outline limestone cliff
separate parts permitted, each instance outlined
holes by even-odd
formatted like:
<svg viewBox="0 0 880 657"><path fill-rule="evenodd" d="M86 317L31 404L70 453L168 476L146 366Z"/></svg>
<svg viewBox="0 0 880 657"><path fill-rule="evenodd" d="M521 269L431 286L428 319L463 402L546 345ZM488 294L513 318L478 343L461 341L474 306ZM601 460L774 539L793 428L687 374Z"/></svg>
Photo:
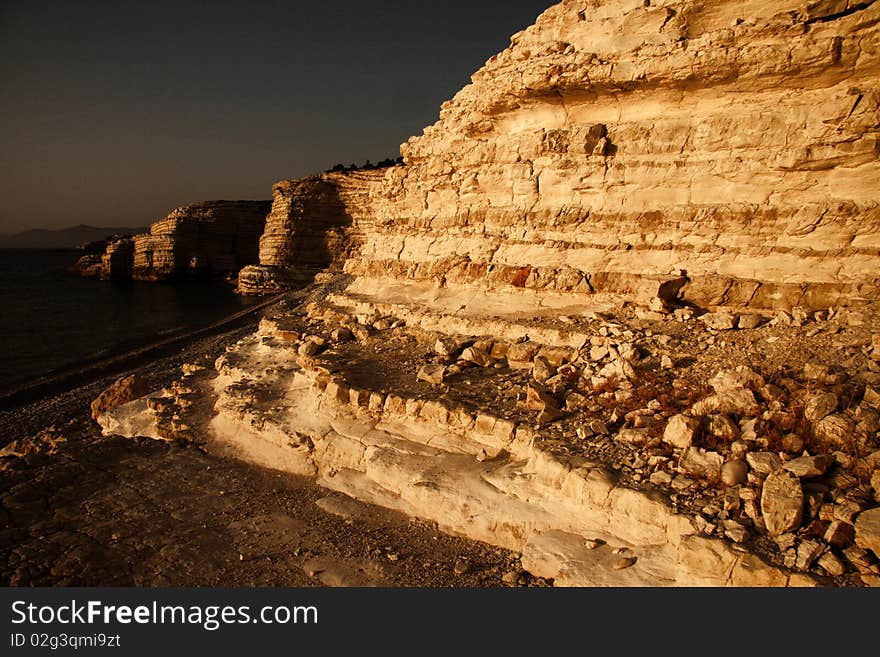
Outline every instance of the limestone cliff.
<svg viewBox="0 0 880 657"><path fill-rule="evenodd" d="M126 279L131 277L132 273L132 269L134 248L134 240L131 238L124 238L109 242L101 259L101 275L103 278L118 279Z"/></svg>
<svg viewBox="0 0 880 657"><path fill-rule="evenodd" d="M140 280L156 280L180 277L191 274L235 272L244 266L257 261L259 236L262 232L269 209L269 201L210 201L176 208L168 216L152 225L149 234L134 236L133 277Z"/></svg>
<svg viewBox="0 0 880 657"><path fill-rule="evenodd" d="M148 233L127 237L114 237L90 246L90 251L69 268L71 272L84 277L94 276L106 279L132 279L150 281L166 280L192 276L230 275L248 265L258 262L259 242L271 204L267 201L218 201L202 202L176 208L164 218L152 224Z"/></svg>
<svg viewBox="0 0 880 657"><path fill-rule="evenodd" d="M266 219L264 231L259 241L259 266L247 267L239 273L239 290L249 295L275 291L313 277L315 273L325 269L340 270L356 245L360 243L362 233L372 222L373 207L369 199L370 189L383 185L385 171L380 169L341 173L325 173L297 181L281 181L274 186L271 211Z"/></svg>
<svg viewBox="0 0 880 657"><path fill-rule="evenodd" d="M258 243L270 205L268 201L209 201L176 208L163 219L152 224L149 234L134 236L133 243L132 277L139 280L162 280L194 274L220 274L234 272L258 260Z"/></svg>
<svg viewBox="0 0 880 657"><path fill-rule="evenodd" d="M341 198L351 191L357 210L346 209L360 235L358 253L344 263L346 272L368 279L422 280L449 286L465 284L489 288L528 288L578 294L596 291L652 294L662 282L685 273L683 298L703 306L744 305L760 308L825 307L877 299L880 264L880 212L877 193L880 92L879 3L836 0L808 3L779 0L742 1L567 0L547 10L532 27L512 37L510 47L492 58L452 100L443 104L438 122L401 146L406 165L387 170L381 179L341 175L321 178ZM261 264L287 268L307 255L296 247L296 230L283 219L309 206L310 182L279 185L261 251Z"/></svg>

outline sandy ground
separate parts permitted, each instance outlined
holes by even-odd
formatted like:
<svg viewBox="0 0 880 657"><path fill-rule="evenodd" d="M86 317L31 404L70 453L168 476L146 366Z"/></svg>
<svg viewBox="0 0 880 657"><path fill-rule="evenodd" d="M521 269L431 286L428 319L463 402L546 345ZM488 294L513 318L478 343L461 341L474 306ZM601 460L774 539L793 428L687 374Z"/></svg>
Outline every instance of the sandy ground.
<svg viewBox="0 0 880 657"><path fill-rule="evenodd" d="M439 532L434 525L318 489L311 480L209 455L190 445L101 436L99 426L88 417L88 404L122 373L116 372L22 404L0 410L0 444L27 438L53 426L42 450L22 459L3 459L0 481L0 584L28 586L94 585L145 586L404 586L417 587L545 585L520 571L518 554ZM260 312L234 328L187 343L173 353L135 369L157 389L175 379L183 362L212 362L230 342L255 329Z"/></svg>

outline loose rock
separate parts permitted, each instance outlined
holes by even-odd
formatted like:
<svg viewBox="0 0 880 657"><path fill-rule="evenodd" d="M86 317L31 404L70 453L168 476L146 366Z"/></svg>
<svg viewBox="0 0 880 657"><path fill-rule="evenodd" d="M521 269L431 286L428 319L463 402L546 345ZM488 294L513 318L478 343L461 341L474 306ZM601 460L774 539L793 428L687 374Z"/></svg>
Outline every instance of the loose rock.
<svg viewBox="0 0 880 657"><path fill-rule="evenodd" d="M91 418L96 420L105 413L117 407L140 398L149 393L148 385L136 373L118 380L98 396L91 404Z"/></svg>
<svg viewBox="0 0 880 657"><path fill-rule="evenodd" d="M829 551L823 554L818 560L818 565L822 567L830 576L839 576L846 573L846 567L842 560L831 552Z"/></svg>
<svg viewBox="0 0 880 657"><path fill-rule="evenodd" d="M686 451L681 460L680 465L688 474L705 478L710 481L718 481L721 477L721 471L723 463L723 457L715 451L706 451L691 445Z"/></svg>
<svg viewBox="0 0 880 657"><path fill-rule="evenodd" d="M782 462L778 455L771 452L751 452L746 455L746 459L751 469L761 474L767 475L782 468Z"/></svg>
<svg viewBox="0 0 880 657"><path fill-rule="evenodd" d="M819 421L834 412L838 404L838 398L834 393L828 392L816 392L811 394L806 398L804 410L804 415L806 419L814 423Z"/></svg>
<svg viewBox="0 0 880 657"><path fill-rule="evenodd" d="M800 526L802 519L804 497L800 482L796 476L789 472L781 469L770 473L764 483L761 498L761 508L767 531L772 535L779 535L794 530Z"/></svg>
<svg viewBox="0 0 880 657"><path fill-rule="evenodd" d="M434 385L438 385L443 383L446 372L446 367L441 365L433 364L424 364L419 370L417 374L417 379L427 382Z"/></svg>
<svg viewBox="0 0 880 657"><path fill-rule="evenodd" d="M698 318L701 321L709 328L720 330L731 330L735 328L737 324L736 317L730 313L722 312L711 312L703 315Z"/></svg>
<svg viewBox="0 0 880 657"><path fill-rule="evenodd" d="M686 415L680 414L670 418L664 431L663 437L663 441L679 449L685 449L691 446L695 439L700 427L700 419Z"/></svg>
<svg viewBox="0 0 880 657"><path fill-rule="evenodd" d="M493 363L492 359L486 351L474 347L470 347L463 350L459 358L461 361L469 362L481 367L488 367Z"/></svg>
<svg viewBox="0 0 880 657"><path fill-rule="evenodd" d="M730 486L745 484L747 480L748 467L745 462L738 460L725 462L721 470L721 480L725 485Z"/></svg>
<svg viewBox="0 0 880 657"><path fill-rule="evenodd" d="M786 462L782 467L800 478L817 477L825 474L832 462L831 456L823 454L821 455L800 457Z"/></svg>
<svg viewBox="0 0 880 657"><path fill-rule="evenodd" d="M535 380L540 383L546 382L550 378L555 375L556 370L545 357L540 355L535 357L533 367L532 375Z"/></svg>
<svg viewBox="0 0 880 657"><path fill-rule="evenodd" d="M861 512L856 519L855 526L855 543L860 547L873 552L875 556L880 557L880 507Z"/></svg>
<svg viewBox="0 0 880 657"><path fill-rule="evenodd" d="M824 541L836 548L844 549L852 545L855 535L855 531L852 524L837 520L832 520L823 536Z"/></svg>

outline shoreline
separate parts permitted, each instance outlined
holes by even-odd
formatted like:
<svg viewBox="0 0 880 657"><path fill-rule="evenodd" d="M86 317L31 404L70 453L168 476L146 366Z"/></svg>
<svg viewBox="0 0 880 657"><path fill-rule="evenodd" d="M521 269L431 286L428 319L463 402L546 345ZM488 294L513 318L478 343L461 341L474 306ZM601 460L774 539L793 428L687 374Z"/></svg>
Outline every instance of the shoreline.
<svg viewBox="0 0 880 657"><path fill-rule="evenodd" d="M0 388L0 406L18 407L48 396L65 392L77 387L84 386L100 378L132 369L173 354L176 349L184 349L191 343L199 339L215 335L225 330L232 330L246 324L252 315L281 301L287 293L281 293L255 303L244 309L197 329L185 329L174 332L157 340L152 340L134 347L122 347L98 358L85 359L41 376Z"/></svg>
<svg viewBox="0 0 880 657"><path fill-rule="evenodd" d="M548 582L523 572L517 553L439 531L436 523L414 519L388 509L366 504L318 486L315 480L208 453L194 444L104 435L90 416L89 403L120 376L136 371L154 391L179 378L182 363L197 362L210 367L228 345L255 331L264 311L276 305L296 305L314 288L308 287L267 299L242 312L175 340L175 345L164 344L165 356L154 343L149 351L115 359L115 367L101 370L95 363L76 380L68 378L62 388L0 412L0 445L24 438L25 455L3 460L4 473L0 480L0 565L0 586L112 586L135 587L190 586L288 586L497 587L514 580L518 586L546 586Z"/></svg>
<svg viewBox="0 0 880 657"><path fill-rule="evenodd" d="M261 300L247 308L198 329L185 331L147 344L99 359L81 363L54 374L34 379L23 385L6 388L0 392L0 449L16 440L33 435L49 427L91 422L90 404L101 392L122 376L136 372L154 389L162 388L179 375L180 364L204 359L211 364L225 349L226 345L255 330L264 311L300 292L290 291Z"/></svg>

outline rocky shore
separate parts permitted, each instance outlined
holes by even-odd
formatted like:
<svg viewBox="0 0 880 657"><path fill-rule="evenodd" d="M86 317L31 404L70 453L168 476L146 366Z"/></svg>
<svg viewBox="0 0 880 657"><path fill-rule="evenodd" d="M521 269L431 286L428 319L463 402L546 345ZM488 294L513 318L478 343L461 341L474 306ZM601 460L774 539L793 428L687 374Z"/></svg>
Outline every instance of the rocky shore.
<svg viewBox="0 0 880 657"><path fill-rule="evenodd" d="M498 585L503 578L533 586L547 583L518 570L515 554L440 533L435 526L324 491L305 479L211 455L190 443L104 437L90 415L90 403L120 375L116 372L0 411L0 430L5 448L0 463L0 583L5 586L117 585L122 586L313 586L318 585L461 586ZM153 390L172 383L183 363L212 362L227 346L251 333L260 319L256 314L249 324L189 342L174 353L128 371Z"/></svg>
<svg viewBox="0 0 880 657"><path fill-rule="evenodd" d="M110 410L99 418L105 432L193 442L216 454L230 455L285 471L315 477L324 487L439 523L441 528L515 551L529 573L566 585L879 585L877 514L880 507L880 422L878 321L858 311L764 314L653 312L612 299L550 319L527 316L443 316L414 305L393 305L342 292L345 280L330 279L299 305L263 320L258 331L233 344L213 363L192 363L177 382L156 393Z"/></svg>
<svg viewBox="0 0 880 657"><path fill-rule="evenodd" d="M403 162L380 170L334 171L275 184L265 212L258 257L238 272L238 291L257 295L296 289L249 332L181 362L159 382L138 378L114 382L92 409L106 439L91 446L135 445L157 453L200 455L189 463L272 468L287 485L305 476L332 493L318 505L356 524L361 503L405 515L418 525L473 540L444 583L577 586L876 586L880 584L880 211L878 198L880 117L880 3L566 0L548 9L441 107L439 120L401 146ZM361 567L324 578L313 545L279 545L272 554L326 583L393 581L408 553L362 541L373 530L351 535ZM276 517L269 503L247 518L213 500L208 508L225 522L220 543L235 546L234 534L304 536L296 514ZM133 271L185 271L205 260L188 250L184 216L202 212L190 207L169 220L174 229L145 269L135 242ZM4 493L4 508L19 533L56 501L20 480ZM10 548L16 581L54 581L34 541ZM7 464L14 470L65 443L53 430L16 445ZM206 481L187 466L176 482ZM163 544L134 549L147 556L173 549ZM184 505L201 523L214 526L197 508ZM71 511L55 512L55 533Z"/></svg>

